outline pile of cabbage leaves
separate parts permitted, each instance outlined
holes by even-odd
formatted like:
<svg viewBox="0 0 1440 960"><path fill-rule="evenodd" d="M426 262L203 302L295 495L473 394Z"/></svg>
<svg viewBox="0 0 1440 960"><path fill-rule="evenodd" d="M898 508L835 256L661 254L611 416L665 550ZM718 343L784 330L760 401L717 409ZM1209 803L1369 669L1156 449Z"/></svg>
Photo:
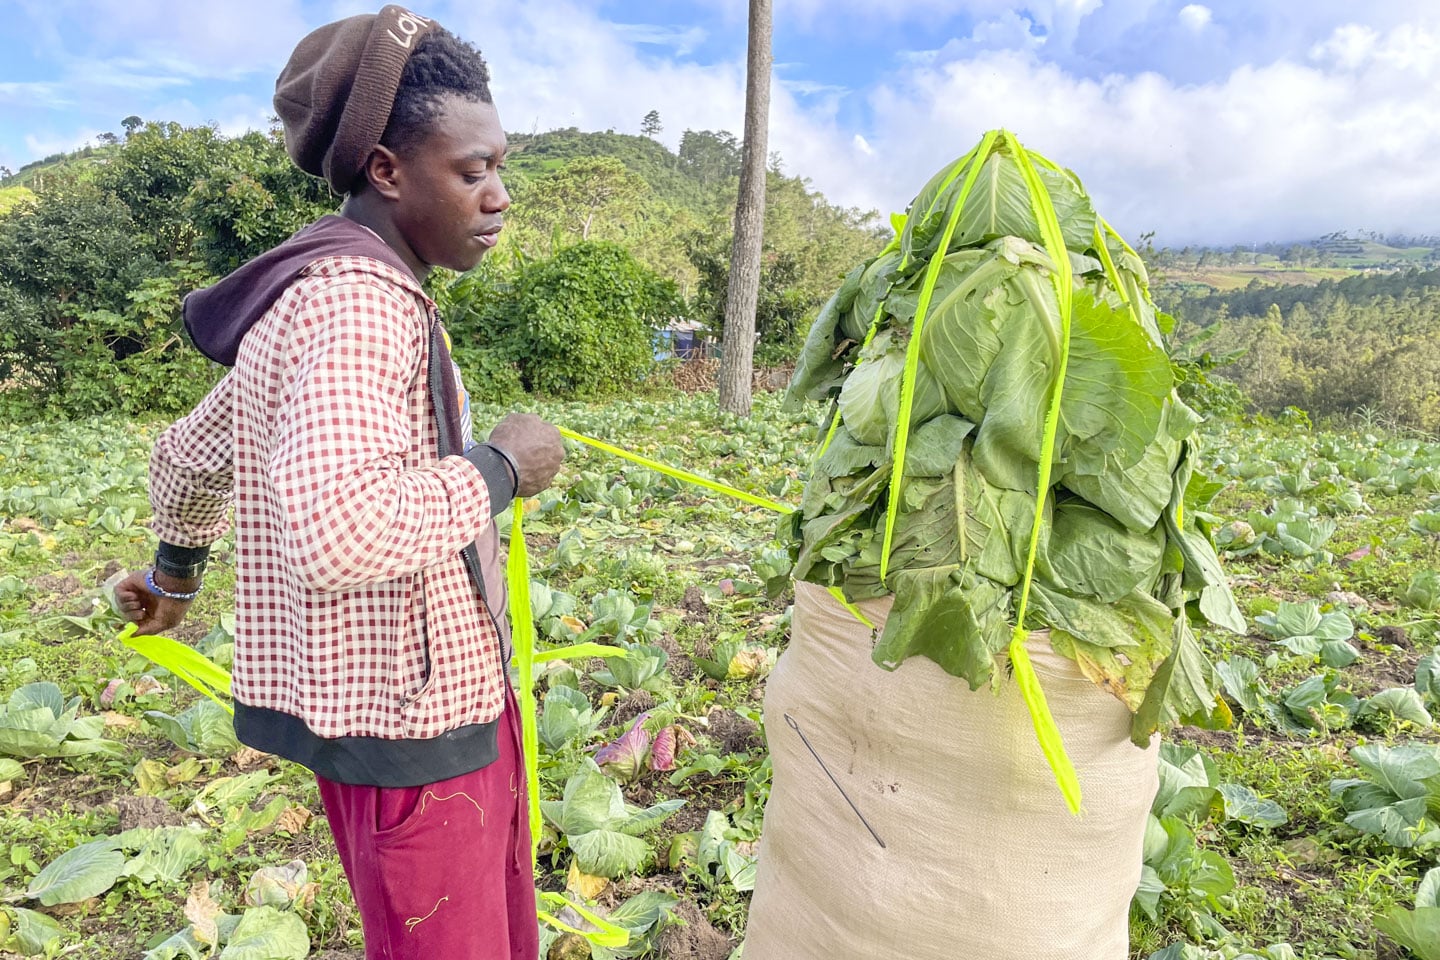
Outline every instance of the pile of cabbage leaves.
<svg viewBox="0 0 1440 960"><path fill-rule="evenodd" d="M1220 488L1197 473L1196 413L1176 395L1176 381L1141 259L1096 213L1078 178L1001 134L939 172L913 200L888 248L850 272L818 317L801 352L787 400L830 401L831 417L791 529L796 578L838 589L849 601L894 594L894 605L873 653L877 663L892 669L911 656L928 657L975 689L1001 681L1026 581L1025 630L1049 629L1052 646L1131 710L1136 744L1169 721L1227 724L1228 712L1212 691L1212 670L1191 628L1202 620L1242 633L1246 630L1215 553L1204 508ZM911 400L901 402L917 315L923 316L915 359L909 365ZM1068 318L1062 316L1060 279L1069 272ZM897 439L905 451L902 478L894 480ZM905 405L911 409L905 439L896 437ZM1045 420L1060 389L1049 445ZM1046 217L1034 188L1044 190L1054 215ZM938 257L929 297L923 296L926 277ZM893 511L891 541L885 554L887 514ZM1067 258L1069 271L1057 271L1056 254ZM1048 448L1050 470L1039 469Z"/></svg>

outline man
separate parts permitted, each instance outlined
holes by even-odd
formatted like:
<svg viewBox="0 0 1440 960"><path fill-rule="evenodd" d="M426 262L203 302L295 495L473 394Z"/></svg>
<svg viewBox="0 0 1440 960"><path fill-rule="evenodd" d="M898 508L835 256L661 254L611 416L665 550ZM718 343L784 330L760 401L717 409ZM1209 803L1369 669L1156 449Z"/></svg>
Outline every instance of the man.
<svg viewBox="0 0 1440 960"><path fill-rule="evenodd" d="M509 633L493 518L515 495L530 496L549 486L565 454L557 429L530 414L510 414L481 445L471 441L468 408L435 307L419 286L432 266L472 269L496 240L509 199L498 173L507 147L480 53L423 17L395 5L319 28L301 41L278 79L274 101L293 161L347 196L338 216L325 217L185 303L186 324L202 352L234 368L198 407L163 433L151 458L151 497L159 545L152 570L130 576L116 592L143 634L177 625L200 587L209 547L228 527L232 503L237 549L237 621L233 684L237 735L244 743L312 768L361 915L369 960L535 960L538 937L516 708L506 677Z"/></svg>

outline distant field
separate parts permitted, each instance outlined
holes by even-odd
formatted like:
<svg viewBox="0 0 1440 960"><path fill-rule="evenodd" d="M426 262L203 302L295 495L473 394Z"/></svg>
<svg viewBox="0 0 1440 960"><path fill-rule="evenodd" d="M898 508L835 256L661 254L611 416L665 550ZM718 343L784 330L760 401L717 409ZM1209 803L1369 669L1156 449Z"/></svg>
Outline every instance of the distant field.
<svg viewBox="0 0 1440 960"><path fill-rule="evenodd" d="M1344 266L1360 268L1397 261L1418 263L1430 257L1434 251L1428 247L1418 247L1400 248L1367 241L1360 243L1363 249L1362 253L1336 256L1337 263Z"/></svg>
<svg viewBox="0 0 1440 960"><path fill-rule="evenodd" d="M1182 286L1206 286L1220 292L1242 289L1255 280L1268 285L1314 285L1326 279L1338 280L1356 274L1356 270L1345 268L1309 268L1281 267L1276 263L1228 267L1208 268L1197 271L1174 269L1165 272L1164 282L1169 285Z"/></svg>

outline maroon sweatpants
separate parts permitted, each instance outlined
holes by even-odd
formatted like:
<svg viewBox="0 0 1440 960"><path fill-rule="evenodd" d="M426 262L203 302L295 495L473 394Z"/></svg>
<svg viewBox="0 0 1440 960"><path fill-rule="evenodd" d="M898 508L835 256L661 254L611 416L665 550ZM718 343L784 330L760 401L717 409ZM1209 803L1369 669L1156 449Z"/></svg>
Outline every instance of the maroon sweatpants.
<svg viewBox="0 0 1440 960"><path fill-rule="evenodd" d="M317 776L324 808L362 920L367 960L537 960L538 932L523 765L521 761L518 710L511 694L497 736L499 759L481 770L423 787L386 788L340 784Z"/></svg>

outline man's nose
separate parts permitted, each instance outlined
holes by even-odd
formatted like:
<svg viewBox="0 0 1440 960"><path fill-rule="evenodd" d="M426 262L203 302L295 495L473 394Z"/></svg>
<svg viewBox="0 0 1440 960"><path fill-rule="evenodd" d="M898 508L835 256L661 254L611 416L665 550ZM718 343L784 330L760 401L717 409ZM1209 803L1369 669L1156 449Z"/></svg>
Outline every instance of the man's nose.
<svg viewBox="0 0 1440 960"><path fill-rule="evenodd" d="M509 194L502 181L496 176L496 189L486 196L487 204L486 208L487 212L503 212L509 209L511 202Z"/></svg>

